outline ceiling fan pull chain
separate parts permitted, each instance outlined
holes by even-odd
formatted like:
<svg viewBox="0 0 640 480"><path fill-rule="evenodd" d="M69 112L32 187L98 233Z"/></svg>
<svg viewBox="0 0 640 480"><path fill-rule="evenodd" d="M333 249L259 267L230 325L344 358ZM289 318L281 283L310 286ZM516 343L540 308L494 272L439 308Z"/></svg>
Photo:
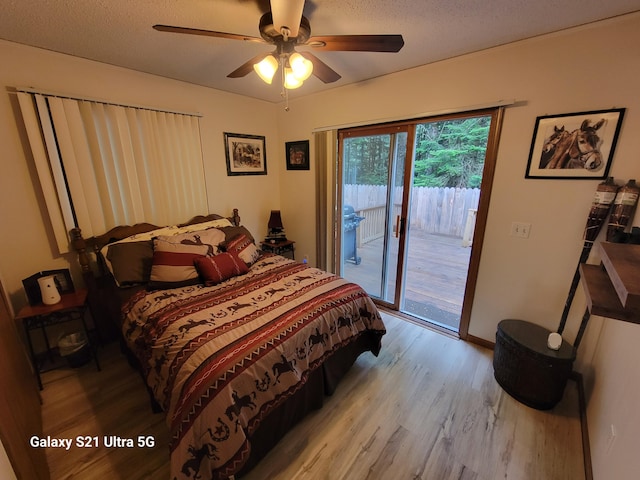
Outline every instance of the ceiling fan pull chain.
<svg viewBox="0 0 640 480"><path fill-rule="evenodd" d="M289 103L288 90L285 86L285 68L286 60L281 56L279 60L280 65L281 79L281 95L285 100L285 107L284 109L287 113L289 110Z"/></svg>

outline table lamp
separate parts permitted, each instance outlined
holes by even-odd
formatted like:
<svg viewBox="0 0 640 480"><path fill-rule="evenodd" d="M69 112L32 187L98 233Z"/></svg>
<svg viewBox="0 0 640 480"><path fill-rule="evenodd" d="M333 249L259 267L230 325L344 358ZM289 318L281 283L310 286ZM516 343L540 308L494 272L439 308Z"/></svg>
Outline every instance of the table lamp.
<svg viewBox="0 0 640 480"><path fill-rule="evenodd" d="M272 243L286 241L286 236L284 231L280 210L272 210L270 216L268 223L268 230L267 241Z"/></svg>

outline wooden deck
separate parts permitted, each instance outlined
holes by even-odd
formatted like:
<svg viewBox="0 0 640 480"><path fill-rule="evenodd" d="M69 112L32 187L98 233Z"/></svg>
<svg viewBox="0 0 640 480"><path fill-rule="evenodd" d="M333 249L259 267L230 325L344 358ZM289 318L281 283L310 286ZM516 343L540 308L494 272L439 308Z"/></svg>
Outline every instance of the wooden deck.
<svg viewBox="0 0 640 480"><path fill-rule="evenodd" d="M471 248L462 246L462 238L424 233L418 229L410 229L407 268L405 284L405 299L403 311L458 331L467 275ZM356 250L362 260L359 265L345 261L343 276L359 284L376 297L380 291L382 237L364 245ZM392 247L391 256L397 258L397 244ZM396 266L394 261L390 271L395 272ZM389 291L393 292L393 286L389 286Z"/></svg>

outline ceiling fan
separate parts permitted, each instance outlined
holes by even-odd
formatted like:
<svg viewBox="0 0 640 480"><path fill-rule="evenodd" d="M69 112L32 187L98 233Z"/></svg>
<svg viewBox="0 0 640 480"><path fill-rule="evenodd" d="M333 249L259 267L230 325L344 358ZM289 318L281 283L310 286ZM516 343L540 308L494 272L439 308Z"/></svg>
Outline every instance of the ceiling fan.
<svg viewBox="0 0 640 480"><path fill-rule="evenodd" d="M283 91L299 87L312 73L324 83L330 83L338 80L342 77L324 62L308 51L297 53L295 47L310 47L315 50L324 51L398 52L404 45L402 35L389 34L373 35L343 35L311 36L311 29L308 19L302 15L305 0L271 0L271 11L264 14L260 19L259 26L260 37L255 37L230 33L165 25L153 25L157 31L198 35L255 42L275 45L275 50L270 53L261 53L248 61L226 76L230 78L244 77L254 69L266 83L270 84L277 69L281 67Z"/></svg>

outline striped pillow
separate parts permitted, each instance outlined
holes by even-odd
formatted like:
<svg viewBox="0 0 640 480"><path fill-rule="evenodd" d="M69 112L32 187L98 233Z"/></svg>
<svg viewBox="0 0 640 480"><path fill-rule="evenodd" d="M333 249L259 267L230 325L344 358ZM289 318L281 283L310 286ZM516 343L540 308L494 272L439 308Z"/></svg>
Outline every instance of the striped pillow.
<svg viewBox="0 0 640 480"><path fill-rule="evenodd" d="M205 245L209 248L207 254L212 256L218 253L218 245L225 240L225 236L223 232L216 228L188 232L167 236L159 236L156 238L170 243L188 245Z"/></svg>
<svg viewBox="0 0 640 480"><path fill-rule="evenodd" d="M169 242L157 237L154 241L154 248L150 279L150 284L151 288L173 288L200 283L199 276L194 264L194 260L206 256L210 247L207 245L188 245Z"/></svg>
<svg viewBox="0 0 640 480"><path fill-rule="evenodd" d="M209 286L217 284L232 277L247 273L249 269L245 262L238 257L237 254L230 252L224 252L212 257L203 257L195 259L195 265L198 271L205 282L205 285Z"/></svg>
<svg viewBox="0 0 640 480"><path fill-rule="evenodd" d="M249 266L253 264L259 257L260 253L252 240L248 238L245 234L240 234L235 237L226 244L226 251L229 252L235 253Z"/></svg>

